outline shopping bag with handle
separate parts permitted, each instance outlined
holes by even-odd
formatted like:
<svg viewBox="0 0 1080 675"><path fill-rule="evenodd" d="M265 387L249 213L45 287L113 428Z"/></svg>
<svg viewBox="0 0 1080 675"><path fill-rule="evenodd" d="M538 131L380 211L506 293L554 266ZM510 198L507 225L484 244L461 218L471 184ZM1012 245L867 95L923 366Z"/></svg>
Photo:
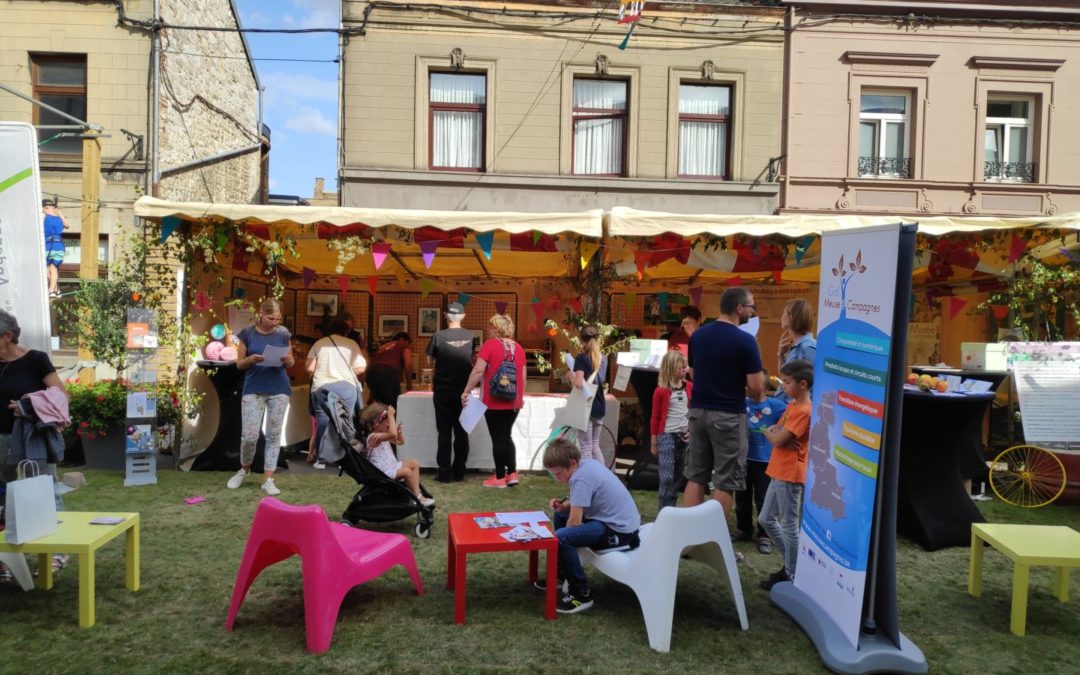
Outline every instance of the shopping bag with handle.
<svg viewBox="0 0 1080 675"><path fill-rule="evenodd" d="M5 502L6 542L14 544L20 544L55 533L58 528L53 476L41 474L37 463L29 460L24 460L18 465L17 479L8 483Z"/></svg>

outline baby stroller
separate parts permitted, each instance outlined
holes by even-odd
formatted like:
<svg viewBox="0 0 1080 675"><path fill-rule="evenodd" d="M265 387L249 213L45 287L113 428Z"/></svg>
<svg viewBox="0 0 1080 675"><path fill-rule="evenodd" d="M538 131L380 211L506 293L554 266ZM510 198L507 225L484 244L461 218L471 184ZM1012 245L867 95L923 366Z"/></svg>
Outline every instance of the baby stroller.
<svg viewBox="0 0 1080 675"><path fill-rule="evenodd" d="M319 460L337 462L341 473L347 474L357 482L360 488L352 498L342 515L342 519L353 526L362 521L380 523L396 521L416 515L418 519L413 531L419 539L429 538L434 520L433 514L434 506L425 508L403 483L386 475L371 463L364 455L364 446L354 422L353 411L348 409L343 401L332 392L327 392L324 396L318 397L316 403L328 411L331 422L318 449ZM432 497L421 483L420 489L422 496Z"/></svg>

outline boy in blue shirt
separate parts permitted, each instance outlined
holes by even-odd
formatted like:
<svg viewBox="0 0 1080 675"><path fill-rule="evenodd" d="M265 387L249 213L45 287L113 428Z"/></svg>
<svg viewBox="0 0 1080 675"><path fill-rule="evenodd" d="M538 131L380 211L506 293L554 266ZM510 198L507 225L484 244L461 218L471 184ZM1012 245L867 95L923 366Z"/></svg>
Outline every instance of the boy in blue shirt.
<svg viewBox="0 0 1080 675"><path fill-rule="evenodd" d="M558 613L569 614L587 610L594 604L577 550L579 546L600 549L627 547L633 549L639 545L640 514L630 493L620 479L601 462L591 459L582 459L579 448L570 441L559 438L550 442L544 452L543 465L556 479L570 485L570 496L566 499L549 501L559 545L558 578L567 580L568 591L557 604ZM548 579L537 583L538 588L555 581Z"/></svg>
<svg viewBox="0 0 1080 675"><path fill-rule="evenodd" d="M749 432L746 471L746 489L735 492L735 504L737 531L733 537L737 540L750 540L754 535L755 527L759 553L768 554L772 552L772 542L764 530L752 516L755 505L759 514L770 482L766 469L771 456L772 447L764 435L764 430L777 423L786 407L785 402L762 391L757 398L746 397L746 404ZM768 371L764 368L762 372L766 383L770 381Z"/></svg>

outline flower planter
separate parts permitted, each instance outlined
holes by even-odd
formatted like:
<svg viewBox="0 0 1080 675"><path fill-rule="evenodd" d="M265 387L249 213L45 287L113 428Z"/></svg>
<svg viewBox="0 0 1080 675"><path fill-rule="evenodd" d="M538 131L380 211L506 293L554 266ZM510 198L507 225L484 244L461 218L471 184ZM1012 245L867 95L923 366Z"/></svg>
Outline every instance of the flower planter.
<svg viewBox="0 0 1080 675"><path fill-rule="evenodd" d="M86 469L93 469L121 471L125 470L125 430L121 425L108 431L105 436L98 436L93 439L84 434L81 439L85 458Z"/></svg>

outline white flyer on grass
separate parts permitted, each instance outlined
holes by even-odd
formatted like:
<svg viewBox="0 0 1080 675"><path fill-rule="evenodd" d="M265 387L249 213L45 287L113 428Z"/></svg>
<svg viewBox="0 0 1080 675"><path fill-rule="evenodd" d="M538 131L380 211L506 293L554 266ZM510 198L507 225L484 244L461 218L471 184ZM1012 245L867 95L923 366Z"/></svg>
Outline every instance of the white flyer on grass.
<svg viewBox="0 0 1080 675"><path fill-rule="evenodd" d="M263 360L255 364L259 367L279 367L283 365L282 359L289 354L290 348L267 345L262 352Z"/></svg>
<svg viewBox="0 0 1080 675"><path fill-rule="evenodd" d="M504 525L519 525L532 524L550 521L549 515L542 511L534 511L530 512L524 511L522 512L510 512L496 513L495 516L500 523Z"/></svg>
<svg viewBox="0 0 1080 675"><path fill-rule="evenodd" d="M630 376L633 368L623 365L618 365L617 374L613 384L613 388L619 391L625 391L629 383Z"/></svg>
<svg viewBox="0 0 1080 675"><path fill-rule="evenodd" d="M466 432L471 434L473 430L483 417L487 407L478 397L470 396L460 415L459 420L463 428Z"/></svg>

